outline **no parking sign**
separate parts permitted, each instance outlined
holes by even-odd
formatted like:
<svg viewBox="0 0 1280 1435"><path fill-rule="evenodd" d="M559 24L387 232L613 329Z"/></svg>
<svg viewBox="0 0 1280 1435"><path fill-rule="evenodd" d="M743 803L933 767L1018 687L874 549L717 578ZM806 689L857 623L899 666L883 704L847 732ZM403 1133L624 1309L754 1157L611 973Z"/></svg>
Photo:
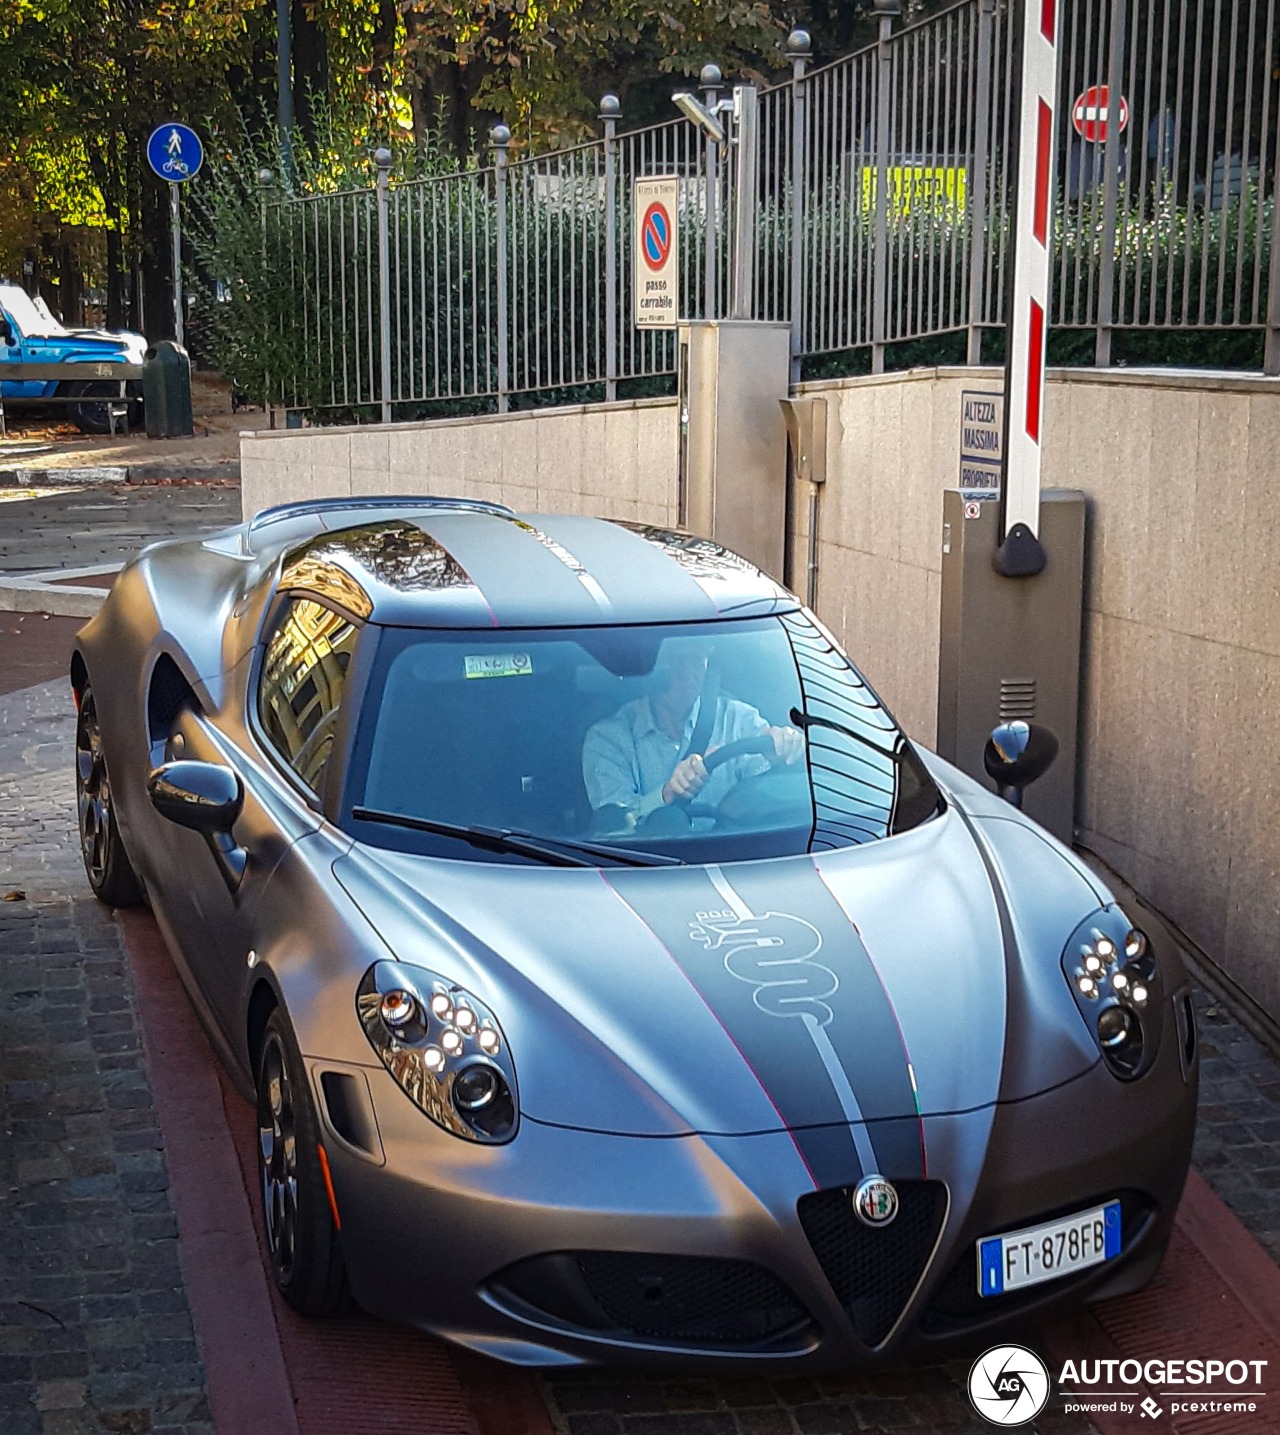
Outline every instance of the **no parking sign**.
<svg viewBox="0 0 1280 1435"><path fill-rule="evenodd" d="M633 262L634 288L634 322L637 328L676 328L679 314L678 287L678 199L679 181L675 176L635 181L634 192L635 237Z"/></svg>

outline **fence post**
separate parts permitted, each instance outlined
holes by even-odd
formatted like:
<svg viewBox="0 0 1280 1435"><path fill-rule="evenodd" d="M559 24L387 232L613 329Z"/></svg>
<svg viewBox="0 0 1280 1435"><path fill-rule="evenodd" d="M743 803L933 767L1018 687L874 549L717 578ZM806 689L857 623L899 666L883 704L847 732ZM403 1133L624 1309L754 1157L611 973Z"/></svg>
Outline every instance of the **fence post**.
<svg viewBox="0 0 1280 1435"><path fill-rule="evenodd" d="M875 11L880 17L879 31L876 128L877 177L875 210L872 371L877 374L884 372L887 328L888 276L888 182L890 131L891 40L893 18L901 13L900 0L875 0Z"/></svg>
<svg viewBox="0 0 1280 1435"><path fill-rule="evenodd" d="M1280 145L1277 145L1272 192L1272 207L1270 223L1270 246L1268 306L1264 364L1264 372L1269 376L1280 376L1280 225L1277 221L1277 212L1280 207Z"/></svg>
<svg viewBox="0 0 1280 1435"><path fill-rule="evenodd" d="M1108 78L1110 112L1104 149L1105 184L1101 244L1095 366L1101 368L1110 367L1115 316L1115 255L1118 220L1120 132L1119 104L1123 83L1124 37L1126 18L1126 0L1112 0L1110 18Z"/></svg>
<svg viewBox="0 0 1280 1435"><path fill-rule="evenodd" d="M493 127L490 133L490 140L494 153L496 198L497 326L497 406L499 414L508 412L508 344L509 340L506 195L508 151L511 135L509 128L502 123Z"/></svg>
<svg viewBox="0 0 1280 1435"><path fill-rule="evenodd" d="M621 115L621 105L616 95L606 94L601 99L599 116L604 123L605 207L605 328L605 401L614 402L617 396L618 358L618 305L616 157L616 124Z"/></svg>
<svg viewBox="0 0 1280 1435"><path fill-rule="evenodd" d="M391 422L391 366L390 276L389 237L389 177L393 158L389 149L379 147L375 152L374 158L377 169L377 207L379 270L379 310L381 423Z"/></svg>
<svg viewBox="0 0 1280 1435"><path fill-rule="evenodd" d="M708 136L704 141L705 197L704 234L704 287L703 318L709 320L719 317L718 292L719 227L719 146ZM712 114L716 113L723 73L713 62L703 66L698 79L705 107Z"/></svg>
<svg viewBox="0 0 1280 1435"><path fill-rule="evenodd" d="M793 385L800 381L804 341L803 278L805 256L805 161L807 94L805 74L811 55L811 38L805 30L796 28L789 35L785 46L792 59L792 106L791 187L790 304L791 348L790 381Z"/></svg>
<svg viewBox="0 0 1280 1435"><path fill-rule="evenodd" d="M759 122L758 91L754 85L740 85L734 89L735 123L733 253L731 316L735 319L752 319L755 314L756 233L755 222L758 205L759 145Z"/></svg>
<svg viewBox="0 0 1280 1435"><path fill-rule="evenodd" d="M973 367L982 364L983 333L982 324L985 316L988 209L988 183L991 159L990 134L994 97L991 86L993 35L996 0L979 0L975 102L975 127L973 157L974 182L968 194L967 206L971 227L969 317L967 363Z"/></svg>
<svg viewBox="0 0 1280 1435"><path fill-rule="evenodd" d="M267 260L267 212L269 195L274 179L273 171L264 167L257 172L260 189L260 256L264 282L266 278ZM269 428L274 428L274 412L270 401L271 385L269 370L265 363L266 349L264 345L263 396L263 408L267 418Z"/></svg>

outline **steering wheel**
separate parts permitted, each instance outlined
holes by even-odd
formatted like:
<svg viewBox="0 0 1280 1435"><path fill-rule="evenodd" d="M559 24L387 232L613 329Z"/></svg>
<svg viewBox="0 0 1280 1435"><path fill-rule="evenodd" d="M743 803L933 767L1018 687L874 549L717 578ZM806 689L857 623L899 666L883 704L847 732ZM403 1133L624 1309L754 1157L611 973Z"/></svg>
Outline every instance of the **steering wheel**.
<svg viewBox="0 0 1280 1435"><path fill-rule="evenodd" d="M703 758L703 766L709 775L726 763L747 755L759 755L771 757L776 753L773 737L766 733L754 737L741 739L721 747Z"/></svg>
<svg viewBox="0 0 1280 1435"><path fill-rule="evenodd" d="M716 818L719 814L721 805L700 804L696 796L680 798L651 812L640 825L647 832L686 832L694 818ZM766 733L727 744L704 757L703 762L708 775L725 764L738 758L751 755L772 756L776 750L772 736Z"/></svg>
<svg viewBox="0 0 1280 1435"><path fill-rule="evenodd" d="M764 771L742 778L714 805L702 804L696 797L684 807L690 817L714 818L717 822L740 826L752 826L805 787L807 777L805 764L771 766ZM767 733L729 743L703 759L708 773L740 757L759 755L772 759L777 754L772 736Z"/></svg>

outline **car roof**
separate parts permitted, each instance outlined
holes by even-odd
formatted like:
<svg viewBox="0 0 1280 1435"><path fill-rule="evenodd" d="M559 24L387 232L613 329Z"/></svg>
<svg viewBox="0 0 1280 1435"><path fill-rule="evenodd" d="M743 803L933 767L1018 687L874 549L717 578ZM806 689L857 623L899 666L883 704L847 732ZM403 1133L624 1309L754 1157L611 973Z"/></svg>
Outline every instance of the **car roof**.
<svg viewBox="0 0 1280 1435"><path fill-rule="evenodd" d="M387 625L463 628L574 626L677 622L764 615L797 609L797 599L754 565L712 541L669 529L569 515L518 514L500 505L409 497L398 504L383 499L360 513L358 499L321 518L333 524L284 550L279 589L315 596L361 618ZM296 517L306 506L261 515L258 524Z"/></svg>

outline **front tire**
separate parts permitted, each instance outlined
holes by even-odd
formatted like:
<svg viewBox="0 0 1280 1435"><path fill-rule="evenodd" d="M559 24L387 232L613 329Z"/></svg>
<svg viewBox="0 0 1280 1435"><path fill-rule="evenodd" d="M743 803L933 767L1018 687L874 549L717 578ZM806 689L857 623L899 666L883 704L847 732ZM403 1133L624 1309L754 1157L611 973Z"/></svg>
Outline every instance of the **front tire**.
<svg viewBox="0 0 1280 1435"><path fill-rule="evenodd" d="M76 736L76 782L78 825L82 855L89 884L95 896L108 905L122 907L137 905L143 900L143 887L130 862L118 827L105 751L92 687L86 682L80 700Z"/></svg>
<svg viewBox="0 0 1280 1435"><path fill-rule="evenodd" d="M349 1303L344 1262L320 1162L318 1125L309 1093L305 1072L291 1028L279 1007L268 1018L257 1068L258 1161L264 1225L272 1273L278 1289L292 1307L308 1317L334 1314Z"/></svg>
<svg viewBox="0 0 1280 1435"><path fill-rule="evenodd" d="M84 380L74 382L66 386L65 392L72 397L83 398L86 402L69 405L69 413L80 432L89 435L107 434L110 430L110 421L102 400L106 397L120 403L120 387L117 382Z"/></svg>

